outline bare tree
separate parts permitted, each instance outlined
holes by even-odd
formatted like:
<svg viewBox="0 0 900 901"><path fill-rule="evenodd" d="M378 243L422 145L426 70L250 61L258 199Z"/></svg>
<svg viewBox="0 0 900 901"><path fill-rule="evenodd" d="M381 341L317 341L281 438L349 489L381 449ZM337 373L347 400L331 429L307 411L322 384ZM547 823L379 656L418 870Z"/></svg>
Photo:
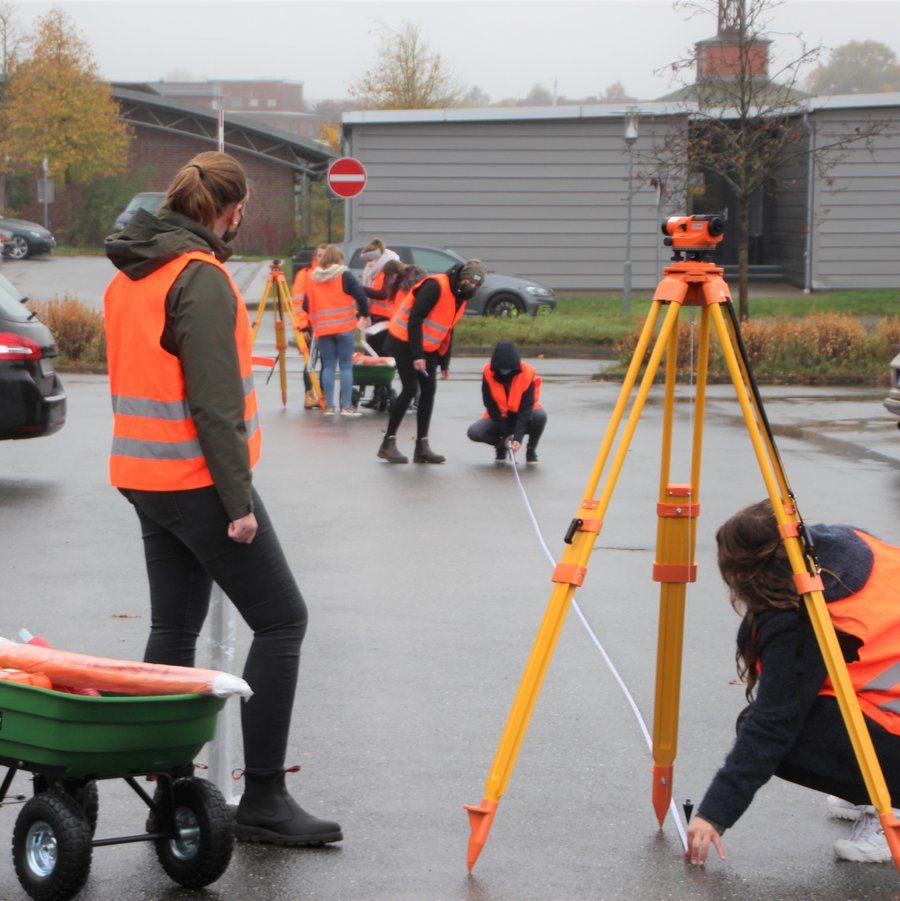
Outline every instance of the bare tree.
<svg viewBox="0 0 900 901"><path fill-rule="evenodd" d="M2 55L2 75L4 82L8 79L10 63L25 40L17 24L17 5L7 2L0 2L0 55Z"/></svg>
<svg viewBox="0 0 900 901"><path fill-rule="evenodd" d="M676 7L693 15L713 13L718 23L718 39L698 45L698 56L671 64L676 76L696 67L697 79L669 98L684 109L684 127L672 129L658 147L638 155L642 181L664 178L669 196L682 196L690 203L713 182L733 197L737 207L737 230L739 305L741 320L749 319L748 290L751 204L760 192L777 191L783 174L801 157L812 157L819 175L824 175L851 144L869 140L879 131L879 123L835 137L813 149L809 143L806 113L808 95L798 89L800 70L817 59L822 48L808 49L799 36L793 36L801 49L786 63L771 57L767 14L781 3L777 0L677 0ZM688 212L714 212L695 208Z"/></svg>
<svg viewBox="0 0 900 901"><path fill-rule="evenodd" d="M450 69L438 53L432 52L422 37L420 26L405 19L400 31L396 31L383 24L379 26L381 37L374 67L348 88L350 95L359 98L367 108L386 109L422 109L460 106L465 101L466 90L458 84Z"/></svg>

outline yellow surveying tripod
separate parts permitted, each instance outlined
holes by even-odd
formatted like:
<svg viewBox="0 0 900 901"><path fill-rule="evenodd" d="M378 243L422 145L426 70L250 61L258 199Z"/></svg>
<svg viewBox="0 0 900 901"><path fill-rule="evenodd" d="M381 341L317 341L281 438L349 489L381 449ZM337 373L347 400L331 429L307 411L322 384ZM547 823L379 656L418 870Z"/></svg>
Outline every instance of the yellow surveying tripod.
<svg viewBox="0 0 900 901"><path fill-rule="evenodd" d="M312 391L319 406L324 410L325 402L317 375L312 367L309 348L298 323L298 319L280 260L274 260L270 265L270 270L251 333L254 345L270 296L273 301L273 307L276 347L278 354L276 362L256 358L261 362L270 362L272 366L278 362L283 406L287 403L286 337L285 320L289 321L294 333L298 349L302 356L308 373Z"/></svg>
<svg viewBox="0 0 900 901"><path fill-rule="evenodd" d="M794 576L794 582L810 618L868 794L879 815L895 863L900 870L900 825L894 817L889 793L828 612L815 553L789 485L753 376L723 271L704 258L723 239L724 223L719 216L673 217L662 224L666 242L675 252L656 290L580 506L565 537L566 548L552 576L554 586L492 764L481 805L466 805L471 829L467 860L470 872L486 842L500 799L505 792L544 678L576 588L583 584L588 562L639 419L665 351L666 359L656 554L652 579L661 582L653 729L652 803L661 827L671 802L673 770L677 741L686 583L696 581L695 540L699 508L700 466L711 331L714 326ZM670 476L678 344L678 316L683 305L701 308L690 483L671 483ZM667 307L601 493L594 497L663 307Z"/></svg>

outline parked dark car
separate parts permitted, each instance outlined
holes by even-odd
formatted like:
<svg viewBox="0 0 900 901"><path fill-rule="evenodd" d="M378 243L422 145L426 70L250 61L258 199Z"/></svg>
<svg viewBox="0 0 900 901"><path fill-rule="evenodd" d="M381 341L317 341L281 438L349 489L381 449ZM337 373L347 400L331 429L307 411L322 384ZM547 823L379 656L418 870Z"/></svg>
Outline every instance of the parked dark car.
<svg viewBox="0 0 900 901"><path fill-rule="evenodd" d="M154 215L159 211L166 196L166 192L141 192L134 196L123 211L119 214L115 222L114 230L119 231L127 225L137 210L142 209Z"/></svg>
<svg viewBox="0 0 900 901"><path fill-rule="evenodd" d="M474 297L467 303L466 315L487 315L501 317L512 317L527 313L533 315L550 313L556 306L556 299L552 290L534 281L489 270L485 281ZM464 258L453 250L425 245L386 242L388 247L399 255L403 262L416 264L430 274L445 272L457 263L464 262ZM364 244L351 242L337 245L341 248L348 266L355 275L360 276L365 264L361 257L361 251Z"/></svg>
<svg viewBox="0 0 900 901"><path fill-rule="evenodd" d="M0 440L33 438L52 434L64 426L66 415L66 394L52 362L58 350L49 329L25 306L26 299L5 277L0 276Z"/></svg>
<svg viewBox="0 0 900 901"><path fill-rule="evenodd" d="M52 233L41 225L28 221L0 216L0 229L12 234L2 242L4 256L16 260L21 260L36 255L51 253L56 246L56 241Z"/></svg>

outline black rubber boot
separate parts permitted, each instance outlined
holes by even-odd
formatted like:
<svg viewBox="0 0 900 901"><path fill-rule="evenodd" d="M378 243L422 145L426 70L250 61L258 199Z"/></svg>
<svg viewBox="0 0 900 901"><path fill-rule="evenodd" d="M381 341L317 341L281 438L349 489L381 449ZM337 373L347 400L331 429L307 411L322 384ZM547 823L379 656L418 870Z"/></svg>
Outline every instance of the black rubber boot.
<svg viewBox="0 0 900 901"><path fill-rule="evenodd" d="M538 461L538 456L535 447L531 447L530 443L526 450L526 462L536 464Z"/></svg>
<svg viewBox="0 0 900 901"><path fill-rule="evenodd" d="M235 815L235 836L240 841L291 846L307 846L320 845L343 840L341 828L336 822L316 818L301 808L288 792L285 786L285 773L281 772L270 776L252 776L245 773L245 789Z"/></svg>
<svg viewBox="0 0 900 901"><path fill-rule="evenodd" d="M495 462L505 462L507 459L508 452L505 446L502 443L495 446Z"/></svg>
<svg viewBox="0 0 900 901"><path fill-rule="evenodd" d="M417 439L413 461L419 463L432 463L436 464L445 462L446 458L442 455L434 453L430 448L428 438Z"/></svg>
<svg viewBox="0 0 900 901"><path fill-rule="evenodd" d="M395 436L385 436L377 454L378 457L385 460L390 463L408 463L409 459L397 449Z"/></svg>

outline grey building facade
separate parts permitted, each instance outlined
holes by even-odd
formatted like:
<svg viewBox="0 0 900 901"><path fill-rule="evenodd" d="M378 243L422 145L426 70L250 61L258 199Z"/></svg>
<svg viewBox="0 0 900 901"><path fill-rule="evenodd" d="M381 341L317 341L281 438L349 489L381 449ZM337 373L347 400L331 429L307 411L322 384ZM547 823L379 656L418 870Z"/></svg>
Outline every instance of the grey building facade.
<svg viewBox="0 0 900 901"><path fill-rule="evenodd" d="M347 238L410 241L450 247L465 256L479 256L493 269L535 279L557 290L621 291L625 260L630 250L633 288L651 290L671 254L662 244L661 218L688 211L685 198L663 197L641 169L641 154L661 145L669 129L685 128L690 112L683 103L640 103L640 129L634 146L632 192L628 188L628 149L623 138L626 109L607 105L553 107L351 112L343 115L344 152L364 163L369 180L362 194L347 203ZM802 113L810 146L819 147L872 121L880 122L880 134L870 142L849 146L824 174L805 160L768 204L759 228L766 228L769 253L787 282L812 290L900 285L900 113L900 94L811 98ZM630 192L631 240L626 233Z"/></svg>

